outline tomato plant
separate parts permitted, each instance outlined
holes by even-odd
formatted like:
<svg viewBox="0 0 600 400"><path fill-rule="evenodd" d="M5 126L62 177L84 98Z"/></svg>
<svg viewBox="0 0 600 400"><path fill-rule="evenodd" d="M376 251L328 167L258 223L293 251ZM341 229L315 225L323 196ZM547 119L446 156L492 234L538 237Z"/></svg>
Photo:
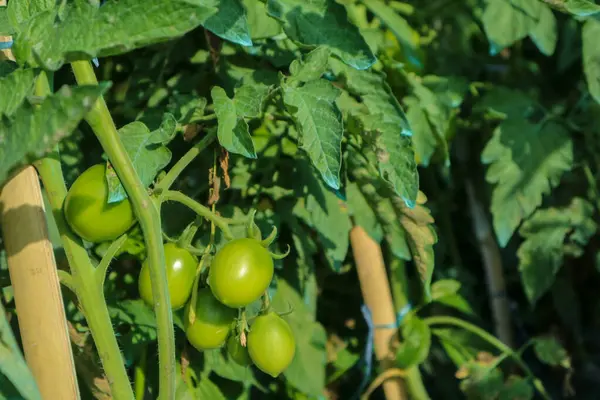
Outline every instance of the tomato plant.
<svg viewBox="0 0 600 400"><path fill-rule="evenodd" d="M224 304L233 308L245 307L260 297L268 287L273 277L274 267L273 261L267 249L258 241L252 238L241 238L229 242L216 253L209 272L209 285L216 298Z"/></svg>
<svg viewBox="0 0 600 400"><path fill-rule="evenodd" d="M66 219L73 231L84 239L90 242L98 242L114 240L131 228L135 221L133 210L128 198L117 203L108 204L108 196L109 190L105 175L107 167L103 164L98 164L89 168L78 177L70 188L65 200L64 209Z"/></svg>
<svg viewBox="0 0 600 400"><path fill-rule="evenodd" d="M117 0L95 1L0 0L0 334L0 398L56 398L53 388L69 386L83 397L187 399L396 399L401 392L416 400L599 398L598 316L600 191L600 84L600 4L595 0L492 0L488 1L302 0ZM73 375L59 380L44 377L59 353ZM52 318L54 330L32 329Z"/></svg>
<svg viewBox="0 0 600 400"><path fill-rule="evenodd" d="M169 295L171 306L174 310L181 308L186 304L191 294L198 264L193 255L188 251L180 247L174 243L168 243L164 245L166 265L165 263L167 278ZM148 264L143 262L138 281L140 297L149 305L153 305L152 289Z"/></svg>

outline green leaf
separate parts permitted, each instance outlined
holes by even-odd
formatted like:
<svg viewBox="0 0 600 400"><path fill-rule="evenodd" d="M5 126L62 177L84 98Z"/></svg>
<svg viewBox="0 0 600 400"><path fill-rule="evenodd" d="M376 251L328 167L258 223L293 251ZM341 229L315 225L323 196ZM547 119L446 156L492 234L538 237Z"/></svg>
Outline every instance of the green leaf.
<svg viewBox="0 0 600 400"><path fill-rule="evenodd" d="M412 63L416 65L422 65L416 52L418 46L414 37L418 38L418 33L414 30L411 27L405 19L398 15L394 9L381 0L363 0L362 3L385 24L387 28L391 30L402 47L402 51L410 61Z"/></svg>
<svg viewBox="0 0 600 400"><path fill-rule="evenodd" d="M593 1L585 0L565 0L564 5L565 9L572 14L581 17L591 16L600 12L600 5L595 4Z"/></svg>
<svg viewBox="0 0 600 400"><path fill-rule="evenodd" d="M528 117L536 108L536 104L531 98L521 91L511 89L501 86L496 86L485 94L482 99L477 105L476 110L488 111L493 116L501 119L510 118Z"/></svg>
<svg viewBox="0 0 600 400"><path fill-rule="evenodd" d="M561 366L568 369L571 367L571 363L570 358L567 352L559 342L553 337L548 336L544 337L538 337L534 339L533 346L534 350L539 360L547 364L554 366Z"/></svg>
<svg viewBox="0 0 600 400"><path fill-rule="evenodd" d="M35 108L27 103L19 107L10 119L2 118L0 122L0 185L3 183L12 169L22 165L27 164L49 152L62 139L70 134L91 108L95 102L108 88L109 84L103 83L98 86L64 87L56 93L45 98L41 105Z"/></svg>
<svg viewBox="0 0 600 400"><path fill-rule="evenodd" d="M597 44L597 40L600 34L600 21L590 18L584 24L582 29L583 63L584 70L588 85L589 90L593 98L600 103L600 48Z"/></svg>
<svg viewBox="0 0 600 400"><path fill-rule="evenodd" d="M434 220L428 208L423 205L428 201L423 193L420 191L417 200L417 205L411 209L401 202L395 201L394 205L399 213L400 222L406 233L413 260L418 272L424 292L424 301L427 302L431 301L431 280L435 264L433 246L437 241L437 235L433 226Z"/></svg>
<svg viewBox="0 0 600 400"><path fill-rule="evenodd" d="M331 52L325 47L319 47L306 55L303 60L294 60L290 66L290 72L292 76L292 80L304 83L317 80L326 72L328 65L328 60Z"/></svg>
<svg viewBox="0 0 600 400"><path fill-rule="evenodd" d="M347 67L338 61L330 58L330 64L335 74L344 78L350 92L361 97L369 112L358 116L367 129L373 132L371 143L377 153L377 162L380 175L389 185L391 189L411 207L415 205L418 189L418 174L411 139L412 132L406 116L383 76L369 71L357 71Z"/></svg>
<svg viewBox="0 0 600 400"><path fill-rule="evenodd" d="M254 374L251 369L240 365L228 357L225 356L223 347L218 349L203 351L204 356L205 368L210 371L211 371L222 378L232 381L258 385L258 383L255 378Z"/></svg>
<svg viewBox="0 0 600 400"><path fill-rule="evenodd" d="M208 0L206 6L213 8L217 8L217 13L209 17L204 23L204 27L221 38L243 46L252 46L246 11L240 0Z"/></svg>
<svg viewBox="0 0 600 400"><path fill-rule="evenodd" d="M529 35L541 51L547 55L553 54L557 42L556 21L552 12L549 7L539 1L523 0L489 0L482 17L485 31L491 45L490 53L494 54Z"/></svg>
<svg viewBox="0 0 600 400"><path fill-rule="evenodd" d="M326 347L327 337L325 330L313 317L312 313L308 310L301 296L285 280L279 279L277 291L272 301L273 307L277 310L287 310L290 306L295 311L284 317L290 325L296 339L296 350L294 359L284 374L288 383L311 397L318 397L322 395L325 385L327 357Z"/></svg>
<svg viewBox="0 0 600 400"><path fill-rule="evenodd" d="M215 111L218 121L218 129L217 133L220 144L232 153L240 154L248 158L256 158L256 154L253 142L248 129L248 125L243 117L237 110L235 101L229 98L223 88L216 86L211 90L211 94L214 104Z"/></svg>
<svg viewBox="0 0 600 400"><path fill-rule="evenodd" d="M9 20L9 15L7 11L7 7L0 7L0 36L9 36L13 34L15 30L14 29L11 25L11 24Z"/></svg>
<svg viewBox="0 0 600 400"><path fill-rule="evenodd" d="M164 144L169 142L174 135L177 123L172 115L168 113L164 115L160 128L151 132L147 126L139 120L126 125L119 129L119 135L132 162L138 176L144 186L149 187L158 173L160 171L168 165L171 159L171 151ZM115 203L127 198L127 194L113 168L107 168L106 174L109 190L108 203Z"/></svg>
<svg viewBox="0 0 600 400"><path fill-rule="evenodd" d="M435 281L431 287L432 302L433 301L437 302L456 309L467 314L473 314L473 310L467 301L458 293L461 286L460 282L450 279Z"/></svg>
<svg viewBox="0 0 600 400"><path fill-rule="evenodd" d="M443 279L445 280L440 280L433 283L431 287L432 300L437 300L446 296L456 294L460 290L461 284L460 282L452 279Z"/></svg>
<svg viewBox="0 0 600 400"><path fill-rule="evenodd" d="M341 185L340 180L341 158L341 144L343 133L342 117L335 102L340 93L339 89L335 88L330 82L321 79L309 82L301 87L283 86L283 97L287 109L294 119L297 129L301 136L301 147L309 156L313 164L320 173L324 181L333 189L339 189Z"/></svg>
<svg viewBox="0 0 600 400"><path fill-rule="evenodd" d="M573 158L573 145L568 131L557 122L551 121L534 124L523 118L509 118L500 124L482 152L481 159L483 163L490 164L486 176L487 181L495 186L492 193L491 206L494 227L500 246L505 246L523 219L531 215L541 204L543 195L547 194L558 185L563 174L572 168Z"/></svg>
<svg viewBox="0 0 600 400"><path fill-rule="evenodd" d="M54 9L57 4L57 0L20 0L18 1L12 1L8 2L7 12L9 21L13 28L19 29L19 25L36 15L45 11Z"/></svg>
<svg viewBox="0 0 600 400"><path fill-rule="evenodd" d="M475 358L475 356L479 350L475 347L471 341L471 336L470 336L462 330L449 328L439 328L437 329L432 329L431 333L439 339L449 357L456 366L460 367L469 361Z"/></svg>
<svg viewBox="0 0 600 400"><path fill-rule="evenodd" d="M2 381L2 374L6 377L18 392L23 400L35 400L42 399L35 380L22 355L19 346L16 341L9 323L6 318L7 314L1 302L0 303L0 381ZM0 398L3 394L3 390L0 390ZM0 385L5 388L8 385Z"/></svg>
<svg viewBox="0 0 600 400"><path fill-rule="evenodd" d="M313 0L308 2L301 0L267 0L267 8L269 15L280 20L287 35L293 40L309 46L326 46L334 54L347 64L357 69L367 69L375 63L376 59L358 29L349 22L344 6L332 0Z"/></svg>
<svg viewBox="0 0 600 400"><path fill-rule="evenodd" d="M430 124L424 109L420 105L419 100L413 96L409 96L403 100L408 107L406 115L413 133L413 145L416 159L418 160L419 164L427 167L438 145L438 138L433 128Z"/></svg>
<svg viewBox="0 0 600 400"><path fill-rule="evenodd" d="M0 99L0 115L4 114L4 115L8 116L12 115L25 100L28 95L32 94L34 84L37 73L31 69L18 69L4 77L0 77L0 93L4 93Z"/></svg>
<svg viewBox="0 0 600 400"><path fill-rule="evenodd" d="M197 386L195 392L195 399L225 400L227 399L220 389L218 385L211 381L208 376L205 376L200 378Z"/></svg>
<svg viewBox="0 0 600 400"><path fill-rule="evenodd" d="M372 239L379 243L380 243L383 238L383 232L382 227L378 220L377 216L360 190L358 184L354 183L348 183L346 187L346 193L349 212L353 216L355 224L362 227Z"/></svg>
<svg viewBox="0 0 600 400"><path fill-rule="evenodd" d="M236 110L237 117L257 118L262 115L263 102L268 94L269 90L268 86L253 84L245 84L240 87L235 89L234 101Z"/></svg>
<svg viewBox="0 0 600 400"><path fill-rule="evenodd" d="M405 369L420 364L425 361L429 353L431 342L431 332L428 325L421 319L415 315L412 315L403 322L401 327L402 339L399 347L396 353L396 359L399 367Z"/></svg>
<svg viewBox="0 0 600 400"><path fill-rule="evenodd" d="M252 0L242 0L247 12L247 17L251 38L255 40L271 38L282 33L282 28L278 21L267 14L266 4L260 1Z"/></svg>
<svg viewBox="0 0 600 400"><path fill-rule="evenodd" d="M525 240L518 249L519 265L523 285L528 298L533 305L551 286L567 252L577 256L583 254L583 248L591 237L596 233L597 227L593 219L594 207L583 199L576 197L567 208L550 208L536 211L529 219L525 221L519 231Z"/></svg>
<svg viewBox="0 0 600 400"><path fill-rule="evenodd" d="M536 25L529 31L529 36L544 55L550 56L555 52L558 37L557 28L557 22L552 10L548 7L541 7Z"/></svg>
<svg viewBox="0 0 600 400"><path fill-rule="evenodd" d="M125 300L109 306L109 310L111 318L117 326L122 325L127 325L127 333L118 339L123 349L125 358L127 365L131 365L137 359L137 355L141 349L149 343L157 340L157 329L155 316L153 310L141 299L135 300Z"/></svg>
<svg viewBox="0 0 600 400"><path fill-rule="evenodd" d="M534 390L529 379L525 379L517 376L511 375L506 381L504 386L501 391L499 396L499 400L528 400L533 399L534 395Z"/></svg>
<svg viewBox="0 0 600 400"><path fill-rule="evenodd" d="M202 0L175 0L166 2L161 0L150 0L142 2L135 0L108 1L100 8L86 2L67 3L59 21L57 18L57 10L51 10L42 12L29 19L16 36L13 50L16 58L22 63L27 63L33 66L56 71L66 62L125 53L137 48L183 35L201 24L218 10L205 5Z"/></svg>

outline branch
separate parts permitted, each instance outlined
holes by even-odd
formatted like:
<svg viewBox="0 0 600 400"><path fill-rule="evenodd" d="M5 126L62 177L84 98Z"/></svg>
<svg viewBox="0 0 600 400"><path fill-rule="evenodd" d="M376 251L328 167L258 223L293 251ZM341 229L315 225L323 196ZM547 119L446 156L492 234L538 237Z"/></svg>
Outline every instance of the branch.
<svg viewBox="0 0 600 400"><path fill-rule="evenodd" d="M175 378L176 368L174 330L171 306L168 292L164 250L162 243L162 233L159 209L155 206L146 189L140 180L121 140L111 115L103 98L100 98L85 118L94 132L114 168L130 199L135 213L142 229L148 254L147 261L149 266L156 317L159 354L159 399L164 400L174 399L175 394ZM89 61L76 61L71 64L78 85L94 85L98 83L93 69Z"/></svg>

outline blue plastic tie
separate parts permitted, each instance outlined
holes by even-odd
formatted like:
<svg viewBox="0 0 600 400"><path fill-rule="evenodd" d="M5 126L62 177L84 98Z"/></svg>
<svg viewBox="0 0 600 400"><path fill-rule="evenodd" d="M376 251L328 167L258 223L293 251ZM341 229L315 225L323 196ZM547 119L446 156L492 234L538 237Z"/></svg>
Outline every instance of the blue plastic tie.
<svg viewBox="0 0 600 400"><path fill-rule="evenodd" d="M4 50L12 48L13 42L11 39L10 41L2 42L0 42L0 50Z"/></svg>
<svg viewBox="0 0 600 400"><path fill-rule="evenodd" d="M387 324L374 324L372 318L372 314L367 305L363 304L361 307L361 311L367 325L368 329L366 344L362 360L359 363L364 365L363 370L363 378L357 391L353 397L354 399L359 398L368 383L369 378L371 374L373 361L374 333L376 329L389 329L398 328L404 319L412 309L412 305L408 302L397 314L395 322Z"/></svg>

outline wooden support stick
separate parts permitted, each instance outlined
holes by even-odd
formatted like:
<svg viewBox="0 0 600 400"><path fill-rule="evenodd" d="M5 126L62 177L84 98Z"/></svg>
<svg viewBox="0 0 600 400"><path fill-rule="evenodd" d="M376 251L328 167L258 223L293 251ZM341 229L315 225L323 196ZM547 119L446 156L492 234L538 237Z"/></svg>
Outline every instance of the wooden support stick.
<svg viewBox="0 0 600 400"><path fill-rule="evenodd" d="M394 326L396 317L389 283L380 246L359 226L355 226L350 233L350 239L364 301L371 312L374 326ZM391 350L392 339L397 335L397 328L376 328L374 334L374 344L376 358L383 371L394 367L395 356ZM403 381L399 376L386 380L383 384L383 389L387 400L402 400L407 399Z"/></svg>
<svg viewBox="0 0 600 400"><path fill-rule="evenodd" d="M50 242L39 180L35 168L30 166L22 170L5 184L0 195L0 206L3 237L8 258L8 264L15 300L20 331L25 357L44 399L52 400L59 399L63 400L78 399L79 394L63 304L51 240Z"/></svg>

